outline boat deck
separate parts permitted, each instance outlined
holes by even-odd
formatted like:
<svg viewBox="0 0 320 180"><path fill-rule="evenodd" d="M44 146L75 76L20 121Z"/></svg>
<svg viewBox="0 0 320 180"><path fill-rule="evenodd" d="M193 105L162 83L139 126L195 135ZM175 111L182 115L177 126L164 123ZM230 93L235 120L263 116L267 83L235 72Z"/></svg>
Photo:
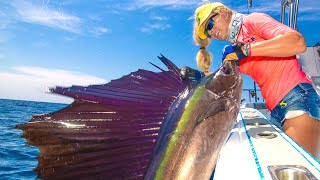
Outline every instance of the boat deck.
<svg viewBox="0 0 320 180"><path fill-rule="evenodd" d="M262 114L263 110L259 111L253 108L241 108L235 125L227 141L221 151L219 157L215 170L214 177L215 180L223 180L244 179L248 180L267 179L276 179L280 177L283 179L286 177L308 177L308 179L320 179L320 160L314 157L297 144L281 130L270 123L269 118Z"/></svg>

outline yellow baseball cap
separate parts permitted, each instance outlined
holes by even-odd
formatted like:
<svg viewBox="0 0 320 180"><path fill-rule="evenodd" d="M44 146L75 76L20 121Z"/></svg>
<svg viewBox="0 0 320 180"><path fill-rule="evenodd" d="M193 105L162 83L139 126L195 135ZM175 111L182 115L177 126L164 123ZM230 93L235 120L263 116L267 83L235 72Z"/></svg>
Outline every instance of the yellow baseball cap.
<svg viewBox="0 0 320 180"><path fill-rule="evenodd" d="M225 6L221 3L217 2L214 2L209 4L203 5L197 8L195 12L195 19L196 17L198 31L197 32L198 36L202 39L206 39L207 37L206 33L205 32L205 23L208 19L213 10L218 7L223 6L223 7Z"/></svg>

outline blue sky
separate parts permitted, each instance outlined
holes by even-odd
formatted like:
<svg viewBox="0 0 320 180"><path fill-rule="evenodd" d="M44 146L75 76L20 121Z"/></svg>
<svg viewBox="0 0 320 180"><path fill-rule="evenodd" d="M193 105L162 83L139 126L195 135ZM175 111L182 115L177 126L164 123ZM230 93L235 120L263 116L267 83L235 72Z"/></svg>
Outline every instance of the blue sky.
<svg viewBox="0 0 320 180"><path fill-rule="evenodd" d="M157 56L161 53L170 59L180 67L185 65L196 68L195 56L198 50L192 39L193 15L196 7L208 1L179 0L77 0L31 0L25 1L21 0L2 0L0 4L0 98L69 103L73 100L58 96L45 93L46 87L61 86L99 84L118 78L140 68L149 70L158 71L147 62L151 62L161 66ZM298 20L298 27L300 32L306 38L308 46L312 46L319 42L320 22L320 1L305 0L300 2ZM280 16L280 0L271 1L267 0L253 0L253 8L247 9L247 0L224 0L219 1L241 13L254 12L264 12L279 20ZM212 72L218 68L221 58L221 50L226 43L219 41L213 41L209 47L214 56L214 64L211 68ZM253 88L253 83L251 79L245 76L244 88Z"/></svg>

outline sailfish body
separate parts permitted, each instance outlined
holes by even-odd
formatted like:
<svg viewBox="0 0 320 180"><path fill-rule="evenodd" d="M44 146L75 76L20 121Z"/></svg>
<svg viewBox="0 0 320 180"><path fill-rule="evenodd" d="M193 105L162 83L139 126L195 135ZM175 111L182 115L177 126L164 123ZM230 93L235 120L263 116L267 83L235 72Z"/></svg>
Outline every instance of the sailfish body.
<svg viewBox="0 0 320 180"><path fill-rule="evenodd" d="M242 79L234 62L228 62L213 74L204 78L201 82L193 83L187 79L181 79L178 68L170 61L161 55L160 59L170 70L158 73L142 70L135 72L103 85L97 85L85 87L73 86L69 88L56 87L52 92L75 98L75 102L62 110L52 113L34 117L29 123L18 125L29 145L37 146L40 150L38 167L36 169L39 177L45 179L68 178L87 179L209 179L217 159L219 151L230 133L239 110L242 87Z"/></svg>
<svg viewBox="0 0 320 180"><path fill-rule="evenodd" d="M219 151L229 134L235 122L239 109L242 87L242 80L237 71L236 66L230 63L223 67L213 74L207 77L194 87L190 89L187 88L173 104L170 108L161 128L160 138L154 152L154 158L144 179L209 179L217 159Z"/></svg>

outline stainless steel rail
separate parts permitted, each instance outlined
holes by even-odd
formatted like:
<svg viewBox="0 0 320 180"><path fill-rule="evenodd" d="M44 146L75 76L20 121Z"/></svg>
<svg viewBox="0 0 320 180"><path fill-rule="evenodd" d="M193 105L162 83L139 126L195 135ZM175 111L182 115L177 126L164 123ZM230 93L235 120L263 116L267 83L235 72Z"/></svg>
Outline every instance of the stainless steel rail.
<svg viewBox="0 0 320 180"><path fill-rule="evenodd" d="M284 25L284 20L286 12L285 13L287 6L289 10L288 13L288 26L295 30L297 30L297 16L298 12L299 0L282 0L281 5L281 16L280 20Z"/></svg>

